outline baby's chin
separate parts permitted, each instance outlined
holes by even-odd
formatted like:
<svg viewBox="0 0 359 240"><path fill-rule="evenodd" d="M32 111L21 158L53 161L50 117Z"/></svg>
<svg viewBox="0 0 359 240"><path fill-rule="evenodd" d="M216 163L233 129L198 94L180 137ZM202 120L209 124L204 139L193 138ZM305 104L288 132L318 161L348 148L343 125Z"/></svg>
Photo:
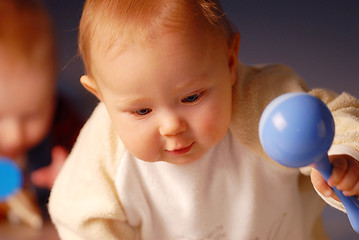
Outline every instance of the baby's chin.
<svg viewBox="0 0 359 240"><path fill-rule="evenodd" d="M8 152L7 151L5 152L0 152L0 156L3 157L11 159L15 161L16 162L17 162L24 158L26 154L26 151L22 149L20 150Z"/></svg>
<svg viewBox="0 0 359 240"><path fill-rule="evenodd" d="M166 162L174 165L185 165L190 164L198 160L200 158L198 157L199 158L193 158L181 159L177 159L165 161L162 162Z"/></svg>

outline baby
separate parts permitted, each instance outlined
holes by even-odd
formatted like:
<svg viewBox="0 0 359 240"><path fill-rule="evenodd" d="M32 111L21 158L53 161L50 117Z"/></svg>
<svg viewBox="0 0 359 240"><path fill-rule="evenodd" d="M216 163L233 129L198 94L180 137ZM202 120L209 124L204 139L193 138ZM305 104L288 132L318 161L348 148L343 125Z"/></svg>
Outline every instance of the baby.
<svg viewBox="0 0 359 240"><path fill-rule="evenodd" d="M321 89L307 90L302 80L288 67L282 65L246 66L237 61L240 42L239 35L227 19L218 1L214 0L88 0L85 4L79 30L79 47L88 73L81 78L81 83L101 101L82 130L75 146L54 184L49 203L50 214L62 239L148 239L152 240L201 239L325 239L320 220L320 214L325 204L323 200L343 211L342 205L335 198L331 189L317 172L308 168L298 170L279 166L264 153L259 142L257 130L260 115L267 104L276 97L287 92L308 92L322 99L330 108L336 120L336 137L330 153L334 168L329 184L343 190L347 196L359 195L358 173L359 143L355 137L355 131L359 130L357 116L359 101L347 94L338 95L331 91Z"/></svg>
<svg viewBox="0 0 359 240"><path fill-rule="evenodd" d="M53 179L72 147L83 121L56 91L56 76L57 70L54 33L51 20L43 6L37 0L0 0L0 157L10 158L23 168L25 179L25 189L34 190L37 203L33 207L40 206L46 216L48 198ZM8 208L22 220L34 226L39 226L39 218L36 224L23 215L23 209L29 208L27 198L21 191L18 196L13 196L11 201L7 201ZM52 160L55 164L45 168Z"/></svg>

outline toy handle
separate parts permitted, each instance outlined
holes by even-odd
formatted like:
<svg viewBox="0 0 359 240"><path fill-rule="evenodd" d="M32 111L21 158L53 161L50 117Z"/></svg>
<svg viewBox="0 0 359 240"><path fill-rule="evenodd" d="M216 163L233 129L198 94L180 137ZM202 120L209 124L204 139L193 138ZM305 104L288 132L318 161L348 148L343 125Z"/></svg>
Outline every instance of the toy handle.
<svg viewBox="0 0 359 240"><path fill-rule="evenodd" d="M334 187L332 187L333 190L344 206L347 212L348 217L352 227L358 234L359 232L359 202L358 198L354 196L348 197L343 194L343 192ZM326 181L328 182L328 180L332 173L332 166L330 162L327 154L325 154L317 163L313 164L314 168L318 170Z"/></svg>

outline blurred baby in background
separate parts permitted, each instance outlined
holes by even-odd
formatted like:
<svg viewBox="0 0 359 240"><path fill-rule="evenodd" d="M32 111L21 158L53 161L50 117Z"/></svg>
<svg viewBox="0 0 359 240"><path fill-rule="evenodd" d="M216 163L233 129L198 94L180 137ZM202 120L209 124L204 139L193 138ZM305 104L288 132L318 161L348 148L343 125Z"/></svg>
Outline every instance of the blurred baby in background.
<svg viewBox="0 0 359 240"><path fill-rule="evenodd" d="M41 227L43 218L47 216L47 203L49 194L53 181L71 149L83 122L81 118L56 91L56 77L57 69L55 47L55 40L52 23L50 18L40 1L32 0L0 0L0 157L10 158L20 166L24 173L24 189L4 203L0 203L0 217L9 218L15 221L28 223L35 227Z"/></svg>

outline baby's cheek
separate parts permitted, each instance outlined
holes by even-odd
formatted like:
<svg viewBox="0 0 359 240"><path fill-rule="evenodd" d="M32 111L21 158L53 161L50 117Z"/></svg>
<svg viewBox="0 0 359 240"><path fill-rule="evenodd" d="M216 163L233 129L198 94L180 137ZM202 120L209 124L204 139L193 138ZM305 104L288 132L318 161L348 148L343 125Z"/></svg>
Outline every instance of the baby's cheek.
<svg viewBox="0 0 359 240"><path fill-rule="evenodd" d="M225 135L227 133L229 125L229 121L224 121L224 119L216 118L218 119L213 118L215 119L210 119L204 122L200 126L202 134L204 137L204 141L207 142L207 145L212 146L216 145Z"/></svg>
<svg viewBox="0 0 359 240"><path fill-rule="evenodd" d="M156 160L159 153L159 147L158 141L154 141L154 139L144 135L141 136L143 137L137 137L131 136L127 137L125 141L123 141L123 145L124 144L126 149L133 155L138 158L145 161L151 162Z"/></svg>

